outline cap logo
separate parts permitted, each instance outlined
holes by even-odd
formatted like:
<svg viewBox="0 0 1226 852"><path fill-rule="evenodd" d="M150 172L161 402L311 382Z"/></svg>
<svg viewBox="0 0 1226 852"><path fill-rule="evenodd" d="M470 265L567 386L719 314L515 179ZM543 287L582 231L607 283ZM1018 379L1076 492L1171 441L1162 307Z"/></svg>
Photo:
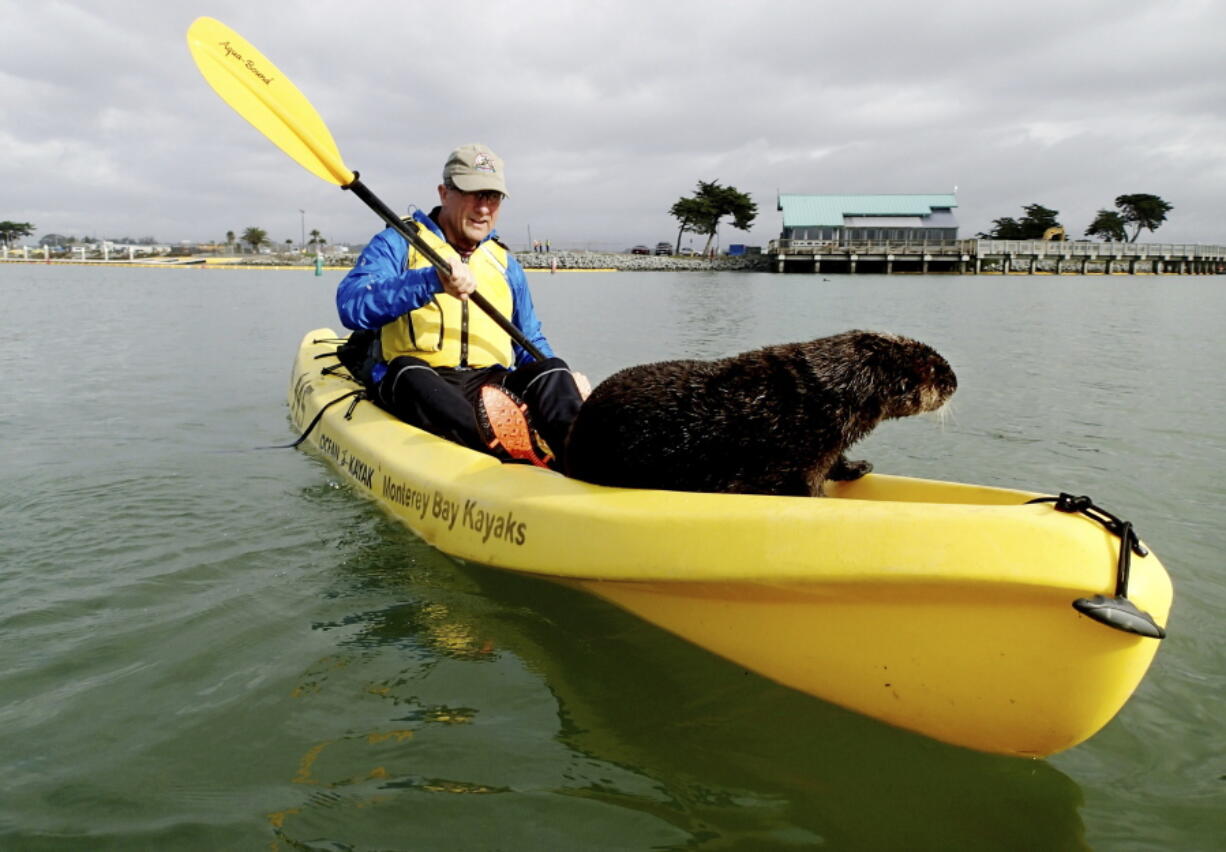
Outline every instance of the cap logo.
<svg viewBox="0 0 1226 852"><path fill-rule="evenodd" d="M497 173L494 165L484 153L478 152L474 159L474 166L475 170L484 172Z"/></svg>

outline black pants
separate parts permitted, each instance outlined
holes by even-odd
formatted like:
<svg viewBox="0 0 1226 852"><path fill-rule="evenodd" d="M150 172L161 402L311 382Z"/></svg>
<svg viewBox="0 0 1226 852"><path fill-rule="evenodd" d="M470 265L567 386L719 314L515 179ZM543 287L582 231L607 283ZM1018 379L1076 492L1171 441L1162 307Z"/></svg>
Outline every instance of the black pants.
<svg viewBox="0 0 1226 852"><path fill-rule="evenodd" d="M479 429L475 407L482 386L493 383L504 386L527 404L532 423L560 462L569 428L582 402L577 385L566 363L557 357L523 366L511 371L499 366L475 369L435 368L415 357L401 356L390 361L386 374L374 389L375 401L383 408L408 423L471 448L488 452L488 447Z"/></svg>

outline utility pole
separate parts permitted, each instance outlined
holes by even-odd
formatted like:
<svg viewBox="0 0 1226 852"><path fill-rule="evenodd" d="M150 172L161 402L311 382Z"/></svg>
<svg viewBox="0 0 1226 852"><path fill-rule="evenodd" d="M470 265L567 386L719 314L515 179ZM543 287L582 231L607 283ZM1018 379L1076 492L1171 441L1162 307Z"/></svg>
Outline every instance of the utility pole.
<svg viewBox="0 0 1226 852"><path fill-rule="evenodd" d="M301 253L305 251L305 209L300 209L301 221L301 229L300 252Z"/></svg>

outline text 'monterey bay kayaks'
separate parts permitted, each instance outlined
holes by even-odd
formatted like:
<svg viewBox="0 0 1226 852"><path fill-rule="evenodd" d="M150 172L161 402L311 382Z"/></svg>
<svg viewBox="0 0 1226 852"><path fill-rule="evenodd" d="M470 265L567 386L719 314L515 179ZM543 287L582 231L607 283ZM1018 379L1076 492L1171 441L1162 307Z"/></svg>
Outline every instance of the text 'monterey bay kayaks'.
<svg viewBox="0 0 1226 852"><path fill-rule="evenodd" d="M1156 555L1146 551L1127 525L1082 498L1032 503L1041 494L875 474L833 487L827 499L633 490L595 486L529 465L505 464L402 423L369 402L333 404L356 389L334 357L338 342L332 329L318 329L305 335L291 377L289 403L295 427L310 431L307 440L357 488L369 494L429 543L453 557L554 580L585 590L770 679L867 715L954 744L995 753L1042 757L1080 744L1110 721L1137 687L1157 651L1172 601L1172 583Z"/></svg>

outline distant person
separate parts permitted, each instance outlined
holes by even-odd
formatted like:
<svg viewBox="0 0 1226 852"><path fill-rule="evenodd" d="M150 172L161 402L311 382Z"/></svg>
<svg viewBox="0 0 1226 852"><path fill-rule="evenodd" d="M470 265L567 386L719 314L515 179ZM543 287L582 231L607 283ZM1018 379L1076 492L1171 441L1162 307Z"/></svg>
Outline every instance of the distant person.
<svg viewBox="0 0 1226 852"><path fill-rule="evenodd" d="M376 404L408 423L471 448L542 465L559 466L567 432L582 402L579 386L588 382L554 354L541 329L522 267L497 237L494 227L507 192L503 161L483 144L469 144L455 149L446 161L438 191L440 204L428 213L413 212L422 239L450 264L450 272L442 274L396 230L388 227L373 238L338 287L337 304L341 322L355 332L350 341L363 348L358 378L367 385ZM538 363L481 309L471 305L468 295L477 290L547 357Z"/></svg>

